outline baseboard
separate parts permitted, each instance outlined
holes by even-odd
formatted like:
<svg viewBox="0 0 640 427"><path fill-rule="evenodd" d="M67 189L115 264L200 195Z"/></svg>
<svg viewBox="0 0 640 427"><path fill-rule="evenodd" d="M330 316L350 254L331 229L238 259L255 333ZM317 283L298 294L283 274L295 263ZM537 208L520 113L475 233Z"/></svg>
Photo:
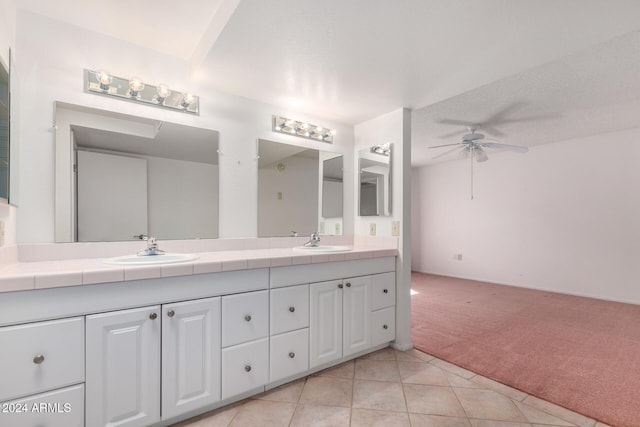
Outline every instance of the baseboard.
<svg viewBox="0 0 640 427"><path fill-rule="evenodd" d="M413 349L414 347L412 343L402 344L397 344L394 342L390 344L390 347L396 350L401 351L405 351Z"/></svg>
<svg viewBox="0 0 640 427"><path fill-rule="evenodd" d="M549 292L567 295L589 298L613 302L637 305L640 305L640 301L629 299L622 299L610 298L592 294L553 289L554 288L534 287L528 286L516 283L493 281L489 279L480 278L467 276L455 275L444 273L428 271L423 271L413 270L412 272L448 277L483 282L498 285L517 287L519 288Z"/></svg>

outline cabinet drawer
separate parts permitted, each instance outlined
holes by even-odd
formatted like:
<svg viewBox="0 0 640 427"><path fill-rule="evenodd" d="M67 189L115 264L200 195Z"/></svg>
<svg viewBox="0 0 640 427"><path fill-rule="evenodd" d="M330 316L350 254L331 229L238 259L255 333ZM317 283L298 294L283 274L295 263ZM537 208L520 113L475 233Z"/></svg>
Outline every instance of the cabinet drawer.
<svg viewBox="0 0 640 427"><path fill-rule="evenodd" d="M24 427L42 426L53 427L84 427L84 385L77 385L70 387L56 390L0 404L0 426Z"/></svg>
<svg viewBox="0 0 640 427"><path fill-rule="evenodd" d="M371 313L372 323L372 341L371 345L374 346L389 342L395 339L395 307L392 307L376 311Z"/></svg>
<svg viewBox="0 0 640 427"><path fill-rule="evenodd" d="M299 285L290 287L274 289L270 291L270 320L270 333L273 335L304 328L309 327L309 285Z"/></svg>
<svg viewBox="0 0 640 427"><path fill-rule="evenodd" d="M0 328L0 365L3 371L3 377L0 383L0 401L28 395L69 385L84 382L84 321L82 317L35 323Z"/></svg>
<svg viewBox="0 0 640 427"><path fill-rule="evenodd" d="M222 400L266 384L268 381L268 370L269 342L268 337L260 340L242 344L222 350Z"/></svg>
<svg viewBox="0 0 640 427"><path fill-rule="evenodd" d="M268 290L253 292L227 296L222 297L222 347L227 347L241 343L250 341L268 336Z"/></svg>
<svg viewBox="0 0 640 427"><path fill-rule="evenodd" d="M307 328L271 337L270 342L270 373L269 382L272 382L283 379L304 371L308 370L309 366L309 330Z"/></svg>
<svg viewBox="0 0 640 427"><path fill-rule="evenodd" d="M376 310L388 307L395 306L396 302L395 281L395 273L393 272L371 276L372 302L372 310Z"/></svg>

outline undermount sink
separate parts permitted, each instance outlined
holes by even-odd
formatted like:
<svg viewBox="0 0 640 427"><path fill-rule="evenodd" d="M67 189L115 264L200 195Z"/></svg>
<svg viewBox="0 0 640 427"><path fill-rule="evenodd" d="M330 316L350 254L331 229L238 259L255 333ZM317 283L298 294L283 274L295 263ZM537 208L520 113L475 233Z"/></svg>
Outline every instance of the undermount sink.
<svg viewBox="0 0 640 427"><path fill-rule="evenodd" d="M306 246L294 247L293 250L296 251L312 253L338 252L344 252L351 251L351 248L344 246L339 246L326 245L322 246Z"/></svg>
<svg viewBox="0 0 640 427"><path fill-rule="evenodd" d="M162 254L141 256L139 255L133 255L104 259L103 263L111 265L144 265L165 264L186 262L195 260L199 258L198 256L190 254L177 254L166 253Z"/></svg>

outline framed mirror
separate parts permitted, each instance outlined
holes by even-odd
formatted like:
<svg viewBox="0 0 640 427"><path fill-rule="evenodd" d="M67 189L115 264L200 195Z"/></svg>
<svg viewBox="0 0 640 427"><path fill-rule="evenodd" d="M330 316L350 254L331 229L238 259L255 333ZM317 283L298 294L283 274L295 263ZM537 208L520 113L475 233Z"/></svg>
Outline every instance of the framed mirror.
<svg viewBox="0 0 640 427"><path fill-rule="evenodd" d="M390 216L392 211L391 184L391 166L392 144L389 143L370 147L359 151L358 155L359 167L359 216Z"/></svg>
<svg viewBox="0 0 640 427"><path fill-rule="evenodd" d="M343 223L343 158L341 154L265 140L258 140L258 237L266 237L307 236L316 231L326 235L342 235Z"/></svg>
<svg viewBox="0 0 640 427"><path fill-rule="evenodd" d="M199 128L66 104L56 103L56 241L114 241L135 240L141 234L154 236L160 240L218 238L218 131Z"/></svg>

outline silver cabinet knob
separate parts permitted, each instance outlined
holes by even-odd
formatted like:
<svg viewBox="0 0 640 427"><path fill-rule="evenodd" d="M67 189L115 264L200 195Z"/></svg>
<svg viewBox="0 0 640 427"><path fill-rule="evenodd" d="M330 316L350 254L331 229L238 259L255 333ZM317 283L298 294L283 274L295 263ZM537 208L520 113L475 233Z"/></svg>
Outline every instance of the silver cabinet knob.
<svg viewBox="0 0 640 427"><path fill-rule="evenodd" d="M388 294L388 289L384 289L383 292L383 293Z"/></svg>
<svg viewBox="0 0 640 427"><path fill-rule="evenodd" d="M245 369L246 372L250 372L252 369L253 368L249 365L246 365L244 369Z"/></svg>
<svg viewBox="0 0 640 427"><path fill-rule="evenodd" d="M290 308L289 306L289 310L291 313L295 312L295 308L296 307L292 306Z"/></svg>
<svg viewBox="0 0 640 427"><path fill-rule="evenodd" d="M149 317L151 320L155 320L157 318L157 314L155 313L151 313L149 316Z"/></svg>
<svg viewBox="0 0 640 427"><path fill-rule="evenodd" d="M248 322L251 321L252 318L251 315L247 315L243 318Z"/></svg>
<svg viewBox="0 0 640 427"><path fill-rule="evenodd" d="M175 311L173 310L169 310L167 313L168 317L173 317L175 315Z"/></svg>
<svg viewBox="0 0 640 427"><path fill-rule="evenodd" d="M338 287L338 288L342 289L343 288L343 284L339 284Z"/></svg>
<svg viewBox="0 0 640 427"><path fill-rule="evenodd" d="M44 355L41 354L36 356L33 359L33 363L35 364L39 364L43 363L45 359Z"/></svg>
<svg viewBox="0 0 640 427"><path fill-rule="evenodd" d="M290 352L289 355L290 358L294 358L295 357L295 353L294 352Z"/></svg>
<svg viewBox="0 0 640 427"><path fill-rule="evenodd" d="M349 289L351 287L351 283L349 282L347 282L346 285Z"/></svg>
<svg viewBox="0 0 640 427"><path fill-rule="evenodd" d="M388 325L384 324L383 327L383 329L386 329L384 330L388 329Z"/></svg>

